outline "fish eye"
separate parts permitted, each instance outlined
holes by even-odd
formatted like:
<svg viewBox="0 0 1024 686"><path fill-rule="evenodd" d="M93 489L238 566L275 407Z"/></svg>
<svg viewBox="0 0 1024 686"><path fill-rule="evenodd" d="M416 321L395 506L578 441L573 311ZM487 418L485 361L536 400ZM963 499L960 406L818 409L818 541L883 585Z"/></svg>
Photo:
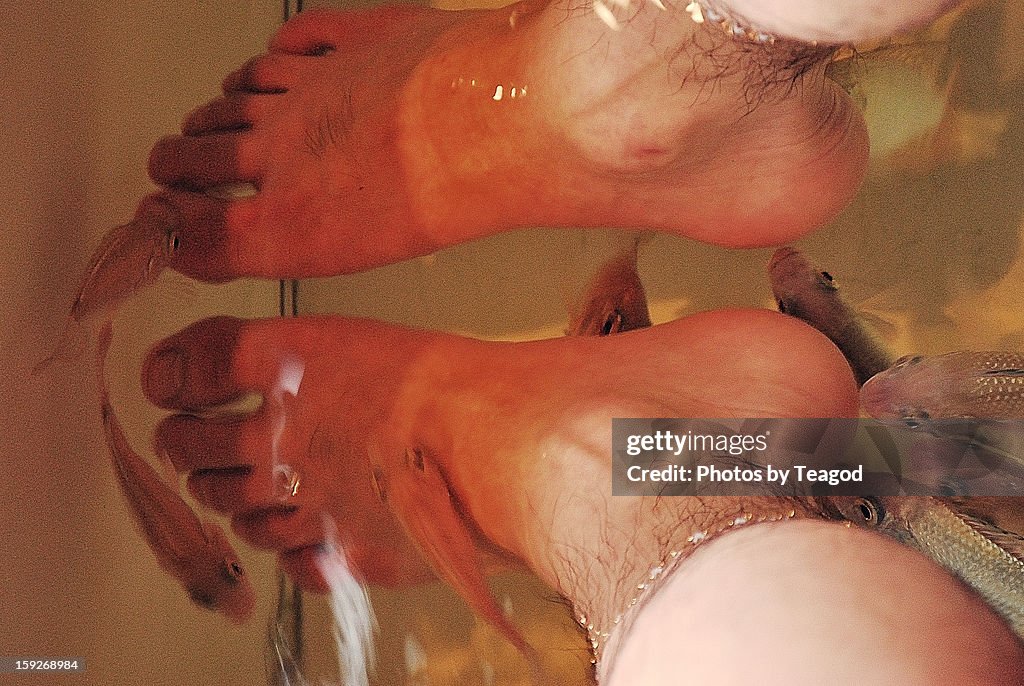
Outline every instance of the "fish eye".
<svg viewBox="0 0 1024 686"><path fill-rule="evenodd" d="M167 246L170 252L173 253L179 249L180 245L180 238L177 233L172 231L168 234L167 241Z"/></svg>
<svg viewBox="0 0 1024 686"><path fill-rule="evenodd" d="M903 409L901 413L901 418L905 425L913 429L919 428L922 424L930 419L930 415L927 411L918 409Z"/></svg>
<svg viewBox="0 0 1024 686"><path fill-rule="evenodd" d="M832 291L838 290L834 282L834 279L830 273L826 271L819 272L820 280L819 282L822 287L827 290Z"/></svg>
<svg viewBox="0 0 1024 686"><path fill-rule="evenodd" d="M620 331L623 319L623 316L620 311L616 309L611 313L602 326L600 332L600 336L606 336Z"/></svg>
<svg viewBox="0 0 1024 686"><path fill-rule="evenodd" d="M236 560L225 561L225 573L229 580L233 581L237 581L244 577L244 569L240 563Z"/></svg>
<svg viewBox="0 0 1024 686"><path fill-rule="evenodd" d="M859 498L855 504L853 510L854 514L865 524L873 526L879 525L884 517L884 509L879 502L872 498Z"/></svg>

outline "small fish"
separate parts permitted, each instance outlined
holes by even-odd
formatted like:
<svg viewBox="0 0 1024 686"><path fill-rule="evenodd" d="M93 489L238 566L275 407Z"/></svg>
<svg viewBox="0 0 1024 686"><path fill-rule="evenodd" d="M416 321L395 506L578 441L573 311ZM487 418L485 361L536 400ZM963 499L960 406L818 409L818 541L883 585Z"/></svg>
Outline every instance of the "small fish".
<svg viewBox="0 0 1024 686"><path fill-rule="evenodd" d="M181 244L177 229L180 223L178 211L166 201L156 197L150 197L141 204L134 220L109 231L91 256L82 283L70 308L66 324L54 352L35 366L32 373L39 374L68 351L81 348L87 322L102 315L108 317L115 307L132 294L154 282L171 261Z"/></svg>
<svg viewBox="0 0 1024 686"><path fill-rule="evenodd" d="M957 82L958 69L950 56L948 43L944 40L887 45L836 59L827 66L825 74L846 91L864 114L871 146L871 158L895 167L930 169L952 151L945 149L945 139L956 115L951 96Z"/></svg>
<svg viewBox="0 0 1024 686"><path fill-rule="evenodd" d="M912 421L953 418L998 419L1024 419L1024 352L981 352L961 351L932 356L910 355L899 358L892 366L872 377L861 389L860 397L863 410L873 418Z"/></svg>
<svg viewBox="0 0 1024 686"><path fill-rule="evenodd" d="M590 284L576 311L572 313L566 336L604 336L652 326L645 290L637 272L638 241L620 255L615 256L601 267Z"/></svg>
<svg viewBox="0 0 1024 686"><path fill-rule="evenodd" d="M161 479L158 472L145 460L133 450L112 408L104 375L104 363L111 340L111 325L108 320L101 328L97 353L103 425L115 473L122 491L147 543L155 555L159 564L183 585L191 599L199 606L222 613L235 623L242 623L250 616L255 600L253 588L232 546L219 526L202 522L177 492Z"/></svg>
<svg viewBox="0 0 1024 686"><path fill-rule="evenodd" d="M500 608L487 586L477 560L477 552L468 528L453 502L448 482L440 467L424 450L409 447L402 456L373 454L371 479L378 496L386 503L436 575L458 593L470 607L499 631L529 662L534 685L545 683L539 656Z"/></svg>
<svg viewBox="0 0 1024 686"><path fill-rule="evenodd" d="M963 580L1008 622L1017 635L1024 638L1024 536L996 526L971 507L972 498L898 497L824 497L822 507L826 513L867 528L876 529L922 552Z"/></svg>
<svg viewBox="0 0 1024 686"><path fill-rule="evenodd" d="M860 315L842 297L830 274L813 266L800 251L790 247L782 247L774 253L768 265L769 280L780 312L799 318L825 334L842 352L851 366L858 384L862 385L875 374L892 365L892 356L865 325Z"/></svg>

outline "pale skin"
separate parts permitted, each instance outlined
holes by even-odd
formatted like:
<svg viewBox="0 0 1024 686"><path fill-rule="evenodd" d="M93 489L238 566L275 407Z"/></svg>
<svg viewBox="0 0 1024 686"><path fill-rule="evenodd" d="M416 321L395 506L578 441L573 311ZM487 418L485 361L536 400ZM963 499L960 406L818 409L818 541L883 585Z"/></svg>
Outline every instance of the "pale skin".
<svg viewBox="0 0 1024 686"><path fill-rule="evenodd" d="M637 6L622 31L612 32L588 12L542 3L488 12L440 13L411 8L359 13L307 13L282 28L268 51L225 79L225 96L190 113L181 134L156 144L150 173L184 217L175 269L202 279L305 277L363 270L503 230L535 225L648 227L729 246L776 245L806 234L834 217L853 196L864 172L867 148L864 125L844 93L824 78L820 62L810 61L803 75L750 82L750 69L775 55L804 55L809 48L783 45L758 56L692 22L681 10ZM203 505L231 516L234 529L254 546L277 551L285 568L308 589L321 585L312 560L324 538L321 513L335 519L354 566L371 581L399 584L425 577L426 570L374 491L365 453L380 432L428 449L440 462L483 547L503 562L523 564L562 593L597 626L609 627L649 568L692 531L715 527L743 512L809 514L771 499L612 499L607 449L612 416L849 416L856 413L856 390L849 368L833 345L810 328L772 312L732 309L607 338L497 344L343 318L253 321L206 319L161 344L148 357L143 382L150 400L169 410L195 411L250 391L270 392L285 355L304 361L303 386L287 406L288 423L275 458L300 470L304 486L284 508L273 484L272 406L248 419L227 422L176 415L162 421L156 436ZM854 633L867 641L897 616L920 641L900 683L928 683L951 625L975 629L992 651L960 650L960 683L1007 683L1022 670L1020 648L1002 625L929 562L880 539L819 522L790 529L803 546L762 544L795 524L758 525L709 543L700 553L712 569L746 569L749 561L778 562L766 592L748 599L787 621L763 640L828 650L823 633L808 631L802 617L819 610L780 590L813 578ZM646 685L688 683L668 656L686 624L714 628L722 616L669 586L650 607L672 606L668 615L637 622L617 642L622 657L603 683L626 684L642 669ZM874 584L871 575L839 575L837 564L875 569L883 558L941 607L937 613L915 613L903 587ZM828 29L886 33L933 17L943 3L886 2L902 11L860 26L846 18ZM253 200L217 201L197 191L229 181L251 181L260 191ZM850 586L890 601L865 606L832 590ZM724 655L713 666L724 683L738 662ZM785 684L802 668L787 662ZM639 646L655 647L643 660L634 657Z"/></svg>

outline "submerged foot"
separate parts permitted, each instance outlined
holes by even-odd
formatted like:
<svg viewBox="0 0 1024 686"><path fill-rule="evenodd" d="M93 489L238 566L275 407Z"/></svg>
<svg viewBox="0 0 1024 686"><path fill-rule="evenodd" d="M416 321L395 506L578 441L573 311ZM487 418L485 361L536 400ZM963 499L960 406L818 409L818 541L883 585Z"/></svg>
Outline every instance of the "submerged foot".
<svg viewBox="0 0 1024 686"><path fill-rule="evenodd" d="M151 174L185 216L176 268L199 278L221 280L242 275L300 277L358 271L507 229L536 225L650 227L725 245L764 245L784 242L824 224L848 202L863 175L867 146L863 124L843 92L824 78L820 50L794 44L759 46L733 41L710 27L697 25L680 9L662 10L647 2L632 7L614 31L589 12L555 4L523 3L487 12L446 12L416 8L384 8L366 12L309 12L284 25L268 51L225 79L224 95L187 116L181 134L159 141L151 156ZM223 201L198 192L231 182L251 182L259 191L254 197Z"/></svg>
<svg viewBox="0 0 1024 686"><path fill-rule="evenodd" d="M335 522L353 564L370 582L397 583L423 578L426 568L377 490L393 474L374 475L374 469L397 462L377 455L384 444L423 451L438 468L479 544L524 562L567 596L580 591L568 570L608 559L617 568L621 557L649 553L654 560L656 542L641 535L621 549L606 542L609 527L637 528L634 504L648 499L610 498L610 419L615 416L844 416L856 412L856 391L847 364L826 338L798 322L772 312L739 310L699 315L649 329L603 338L572 338L522 343L487 343L445 334L416 331L376 322L338 318L243 320L220 318L201 321L161 344L148 358L143 383L151 400L170 410L200 411L252 391L267 399L256 414L228 419L176 414L162 421L156 437L203 504L231 516L235 530L255 546L275 550L301 585L319 586L314 554L325 540L325 515ZM703 527L737 506L735 499L709 500L684 516ZM665 535L652 525L651 539Z"/></svg>

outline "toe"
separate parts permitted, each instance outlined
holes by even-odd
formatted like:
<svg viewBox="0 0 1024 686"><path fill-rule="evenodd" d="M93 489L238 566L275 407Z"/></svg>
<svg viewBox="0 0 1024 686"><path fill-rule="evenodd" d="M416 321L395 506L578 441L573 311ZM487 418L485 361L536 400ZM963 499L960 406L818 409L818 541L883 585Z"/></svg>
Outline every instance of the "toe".
<svg viewBox="0 0 1024 686"><path fill-rule="evenodd" d="M157 344L148 354L143 366L142 385L147 398L161 408L175 410L200 410L236 400L248 392L264 393L276 383L280 363L271 351L275 346L264 336L251 336L247 330L253 323L230 317L216 317L198 322ZM218 431L226 432L233 427L222 421ZM202 424L210 429L214 422L207 421ZM179 423L181 433L187 434L186 428Z"/></svg>
<svg viewBox="0 0 1024 686"><path fill-rule="evenodd" d="M227 76L223 82L222 87L225 93L239 92L262 93L283 93L293 87L301 76L309 70L312 58L284 53L268 53L253 58L241 67Z"/></svg>
<svg viewBox="0 0 1024 686"><path fill-rule="evenodd" d="M325 593L331 590L320 569L327 551L326 546L315 545L302 548L296 548L279 554L279 565L298 586L306 592Z"/></svg>
<svg viewBox="0 0 1024 686"><path fill-rule="evenodd" d="M182 132L185 136L203 136L208 134L242 130L250 128L266 116L270 103L267 98L245 93L231 93L226 96L213 100L192 111L183 121Z"/></svg>
<svg viewBox="0 0 1024 686"><path fill-rule="evenodd" d="M149 173L152 180L158 184L203 189L230 182L243 181L255 182L260 178L265 162L265 144L249 131L216 133L198 137L190 136L171 136L163 138L154 145L149 158Z"/></svg>
<svg viewBox="0 0 1024 686"><path fill-rule="evenodd" d="M242 276L271 276L276 243L260 232L264 203L262 196L233 199L215 198L203 193L174 190L165 190L154 196L174 207L181 218L177 229L179 247L174 254L169 266L180 273L207 282L223 282Z"/></svg>
<svg viewBox="0 0 1024 686"><path fill-rule="evenodd" d="M275 490L273 470L257 467L251 470L211 470L194 472L188 479L188 488L199 503L216 512L227 515L269 507L278 502Z"/></svg>
<svg viewBox="0 0 1024 686"><path fill-rule="evenodd" d="M367 11L308 10L299 14L282 26L270 43L270 51L297 55L318 56L330 51L343 50L380 43L385 34L391 35L400 30L410 18L424 15L424 8L410 5L377 8ZM456 14L441 12L442 15Z"/></svg>
<svg viewBox="0 0 1024 686"><path fill-rule="evenodd" d="M194 472L204 470L249 469L258 464L268 464L270 459L270 436L266 426L256 418L224 418L206 419L182 414L164 418L158 425L154 441L157 452L167 455L178 472Z"/></svg>
<svg viewBox="0 0 1024 686"><path fill-rule="evenodd" d="M321 9L307 11L299 14L283 25L270 43L270 50L286 53L309 56L321 54L325 51L336 49L354 34L353 14Z"/></svg>
<svg viewBox="0 0 1024 686"><path fill-rule="evenodd" d="M266 508L248 511L237 515L232 519L232 527L236 534L255 547L270 550L286 550L319 544L325 540L321 514L317 508L301 507L272 506Z"/></svg>

